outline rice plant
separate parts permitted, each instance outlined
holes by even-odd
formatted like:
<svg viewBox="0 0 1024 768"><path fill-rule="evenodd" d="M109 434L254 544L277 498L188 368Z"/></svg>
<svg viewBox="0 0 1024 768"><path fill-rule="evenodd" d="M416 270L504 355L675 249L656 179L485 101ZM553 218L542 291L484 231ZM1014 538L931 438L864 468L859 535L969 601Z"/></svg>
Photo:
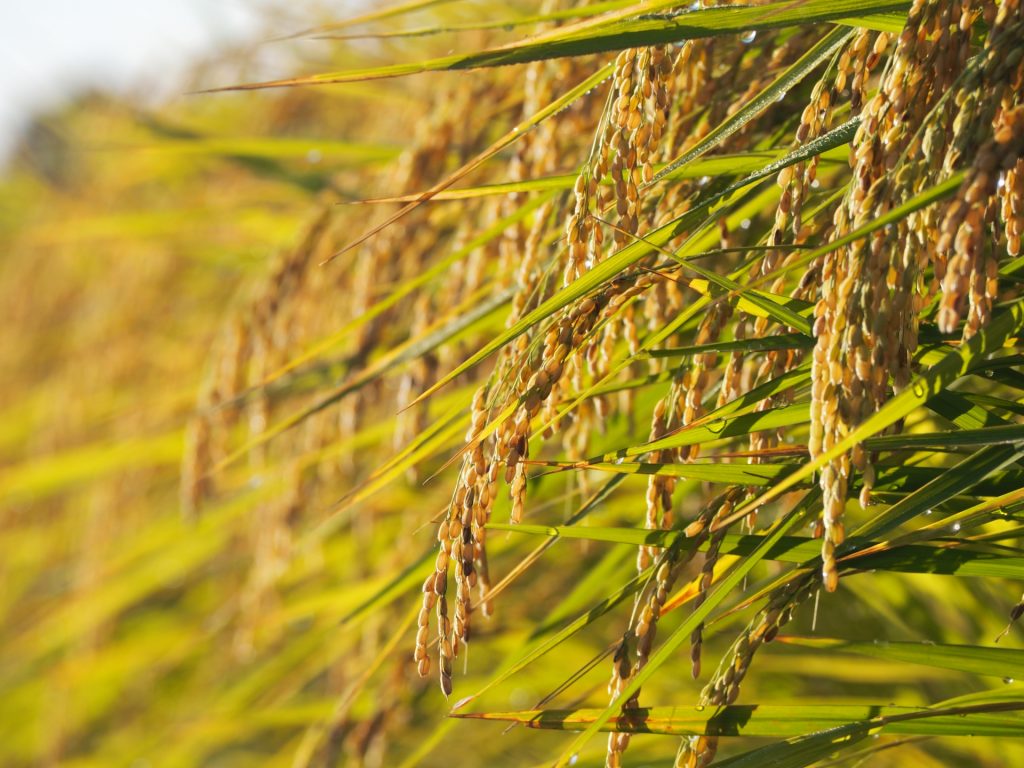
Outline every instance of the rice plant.
<svg viewBox="0 0 1024 768"><path fill-rule="evenodd" d="M613 0L576 5L413 0L344 19L282 15L267 22L274 42L197 66L191 96L156 109L91 94L36 123L0 186L4 388L0 716L4 765L141 766L666 766L1015 765L1024 761L1024 658L1020 636L1024 486L1024 296L1024 8L1018 0L771 0L749 4Z"/></svg>

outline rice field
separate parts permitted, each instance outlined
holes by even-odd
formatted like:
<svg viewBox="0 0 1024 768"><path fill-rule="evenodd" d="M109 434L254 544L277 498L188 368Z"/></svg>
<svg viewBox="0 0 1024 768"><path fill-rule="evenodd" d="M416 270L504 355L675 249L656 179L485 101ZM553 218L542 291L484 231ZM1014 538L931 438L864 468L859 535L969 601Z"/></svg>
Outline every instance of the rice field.
<svg viewBox="0 0 1024 768"><path fill-rule="evenodd" d="M345 17L312 7L267 16L267 39L196 63L180 97L161 103L89 91L34 119L0 179L0 764L13 767L458 766L1011 766L1024 763L1024 596L1024 294L1024 9L1019 0L849 0L517 2L410 0Z"/></svg>

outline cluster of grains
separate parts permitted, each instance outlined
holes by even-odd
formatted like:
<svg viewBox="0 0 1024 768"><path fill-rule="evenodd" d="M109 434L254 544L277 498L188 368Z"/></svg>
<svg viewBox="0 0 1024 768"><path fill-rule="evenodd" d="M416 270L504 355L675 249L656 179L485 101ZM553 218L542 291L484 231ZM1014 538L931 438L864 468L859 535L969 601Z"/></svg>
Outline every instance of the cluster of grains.
<svg viewBox="0 0 1024 768"><path fill-rule="evenodd" d="M569 253L563 280L568 285L600 259L605 236L590 214L592 204L601 209L614 205L619 222L612 239L616 248L626 244L630 234L638 232L641 204L640 187L653 178L653 160L666 128L670 98L669 87L674 66L665 46L623 50L616 60L611 98L600 135L593 164L584 168L576 183L574 209L566 224L566 235ZM598 185L609 175L613 186L607 191Z"/></svg>
<svg viewBox="0 0 1024 768"><path fill-rule="evenodd" d="M485 543L485 527L497 489L497 464L488 465L480 436L487 423L486 389L482 386L474 396L470 430L467 436L470 445L458 486L448 513L438 528L439 548L435 563L435 571L429 575L423 585L423 603L418 618L418 628L414 656L420 676L428 675L430 665L427 650L430 610L436 608L439 647L440 685L446 696L452 690L452 662L459 652L460 645L469 641L471 600L469 591L479 584L482 598L489 588ZM455 566L456 593L454 623L450 620L447 601L448 571L452 561ZM483 613L489 614L489 604L483 601Z"/></svg>
<svg viewBox="0 0 1024 768"><path fill-rule="evenodd" d="M719 46L712 40L695 41L681 46L672 67L662 65L666 94L672 105L659 145L651 148L646 157L647 164L676 157L698 142L716 122L736 112L773 77L772 73L799 49L799 34L775 46L765 44L748 57L745 46ZM652 419L652 439L665 431L669 421L675 427L687 424L699 416L707 375L716 363L715 355L704 355L677 370L676 383ZM660 194L645 200L643 193L653 172L643 169L639 177L638 206L642 223L655 227L687 210L693 195L701 192L702 181L673 183ZM588 352L588 366L593 378L601 378L608 372L611 349L619 336L624 336L631 353L639 347L634 307L630 306L623 312L620 325L610 324ZM643 303L642 311L650 329L661 329L686 303L678 280L662 280ZM647 525L660 518L663 525L671 525L672 479L654 476L649 481ZM717 340L721 328L729 319L729 306L715 304L708 321L697 331L701 343ZM578 217L588 208L590 196L598 187L586 170L577 183L576 217L570 224L570 242ZM751 80L749 90L738 98L716 88L713 71ZM620 220L614 245L624 244L637 225L635 218ZM740 150L749 140L742 130L725 144ZM657 462L689 457L686 450L677 457L669 451L654 458ZM631 390L622 393L622 409L629 411ZM650 550L640 550L640 568L649 563ZM598 417L606 415L600 398L593 399ZM729 247L730 237L723 219L723 248ZM622 188L610 197L622 208ZM614 110L619 122L636 120ZM601 136L614 136L614 120ZM581 243L576 249L579 259L585 254ZM614 104L629 106L620 96ZM608 164L598 164L597 172L601 173ZM680 232L676 241L681 241L688 233ZM652 370L658 370L657 362L651 361ZM651 265L643 261L640 269ZM660 107L652 114L661 115Z"/></svg>
<svg viewBox="0 0 1024 768"><path fill-rule="evenodd" d="M800 49L802 37L799 33L773 46L770 39L748 56L745 45L722 47L710 39L686 44L679 53L672 90L678 109L674 111L663 153L664 158L683 153L699 141L715 123L738 111L774 77L774 73ZM704 391L708 385L708 375L717 365L717 355L705 354L680 367L676 374L676 384L665 399L664 413L676 416L675 426L687 425L700 416ZM702 183L676 183L668 188L648 217L651 223L662 224L689 207L687 196L700 191ZM750 379L744 376L745 355L735 352L724 369L717 402L722 405L748 387ZM680 307L678 283L666 280L667 302L649 300L644 309L651 329L661 328ZM696 344L717 341L722 329L731 320L731 305L716 301L698 330ZM670 478L652 477L649 483L648 502L648 526L657 514L655 504L663 486L673 484ZM739 97L717 89L713 72L726 73L723 77L749 82L748 88ZM748 146L749 136L741 130L724 145L738 152ZM728 250L734 242L724 219L719 222L721 231L721 247ZM695 450L680 451L678 456L665 455L655 461L696 458ZM666 429L656 411L651 437ZM746 322L740 319L734 326L738 338L748 331ZM703 114L707 119L691 124L693 116ZM773 265L768 258L763 269L769 272ZM809 164L809 181L813 180L813 164ZM669 495L665 508L672 503Z"/></svg>
<svg viewBox="0 0 1024 768"><path fill-rule="evenodd" d="M195 518L203 502L215 493L213 470L226 454L226 436L238 415L236 399L243 390L244 359L248 352L248 334L246 324L236 318L219 340L218 349L212 357L213 363L204 380L196 412L187 425L181 475L180 497L183 514L189 518Z"/></svg>
<svg viewBox="0 0 1024 768"><path fill-rule="evenodd" d="M312 508L322 508L337 499L337 486L350 487L360 471L349 437L358 434L369 407L388 401L402 409L439 373L439 358L430 351L413 359L394 383L376 376L366 386L353 388L334 409L316 407L299 424L267 441L263 436L276 417L277 402L288 398L287 412L318 402L323 396L309 387L291 387L302 376L322 378L330 363L305 366L292 375L281 374L295 354L347 322L357 321L340 367L357 379L376 350L396 345L406 333L411 340L429 331L444 300L454 307L481 288L486 265L478 258L451 272L443 291L419 291L404 305L380 310L375 306L391 287L418 278L440 236L457 227L424 206L362 247L351 265L341 270L320 267L351 234L337 231L338 221L333 204L310 227L298 245L281 257L227 324L202 391L197 414L188 426L181 495L185 512L193 512L214 490L214 470L225 458L239 420L250 434L249 471L260 482L275 485L254 507L246 544L253 561L239 601L239 627L234 646L244 654L255 646L262 617L276 604L275 587L293 559L292 532ZM473 90L460 88L457 95L420 124L413 146L402 155L387 181L389 191L417 193L442 177L451 160L451 150L466 135L467 147L473 140ZM406 442L426 425L425 405L405 410L396 420L395 441ZM371 516L359 516L352 534L358 538L372 535ZM339 289L348 298L339 303Z"/></svg>
<svg viewBox="0 0 1024 768"><path fill-rule="evenodd" d="M514 291L506 325L511 326L539 304L552 290L570 249L553 259L551 224L560 215L554 199L539 206L529 219L508 228L500 241L501 265L500 273L506 275ZM559 161L568 153L578 151L575 137L592 133L595 126L594 99L584 98L564 110L557 119L544 123L521 140L510 164L510 174L513 179L531 179L560 171ZM553 379L544 402L545 420L552 423L543 435L550 438L558 427L567 452L582 457L594 420L594 406L588 402L564 423L556 414L561 397L581 382L582 365L578 359L566 359ZM527 71L522 111L524 120L529 119L553 99L562 83L576 81L585 76L587 69L574 60L532 63ZM531 346L538 343L532 332L504 350L492 380L503 382L499 396L507 400L526 396L528 379L521 376L523 360L531 356ZM520 517L526 482L525 469L521 468L517 477L512 478L515 517ZM503 211L507 216L526 201L526 193L515 193L506 198ZM571 346L572 358L582 358L580 350Z"/></svg>
<svg viewBox="0 0 1024 768"><path fill-rule="evenodd" d="M562 280L569 284L602 259L606 234L591 209L603 212L614 207L617 221L612 227L611 250L622 248L639 231L645 214L642 188L654 175L653 164L662 147L667 129L675 66L667 47L655 47L623 50L616 59L612 90L597 129L597 140L590 159L576 179L574 208L566 223L567 259ZM578 390L583 388L585 371L594 381L603 379L609 372L615 346L622 338L633 353L639 346L635 306L623 302L621 309L570 363L568 380ZM573 423L563 435L563 443L570 457L583 457L592 429L601 427L610 414L608 398L596 395L578 409ZM632 393L626 389L620 395L623 412L631 409ZM611 182L606 186L601 184L606 178Z"/></svg>
<svg viewBox="0 0 1024 768"><path fill-rule="evenodd" d="M429 209L420 207L390 226L359 249L348 288L351 298L346 303L353 319L369 313L391 285L397 285L418 275L437 238ZM445 106L418 127L414 142L400 157L388 181L388 189L404 194L419 193L442 177L448 161L450 147L465 127L472 105L471 93L457 92L439 101ZM353 334L351 358L355 368L363 364L374 349L393 343L391 331L399 314L398 308L375 314L360 324ZM362 425L367 403L384 398L381 383L375 383L342 400L337 411L338 426L340 434L356 434ZM414 365L398 393L398 407L404 409L408 402L435 371L430 358ZM433 315L432 298L425 296L414 305L417 309L412 330L423 330ZM413 412L400 420L396 432L396 441L416 426L422 416ZM347 450L339 457L347 474L353 475L359 470L356 452Z"/></svg>
<svg viewBox="0 0 1024 768"><path fill-rule="evenodd" d="M250 392L245 406L249 438L258 440L270 424L273 400L264 384L277 368L288 361L289 352L303 332L305 295L314 266L329 250L333 243L330 214L324 213L309 229L298 247L281 259L275 269L271 271L245 316L250 342L247 382ZM304 443L316 437L318 425L312 421L301 430L273 448L282 458L284 485L279 496L260 503L252 513L250 531L253 563L241 597L241 624L234 642L240 653L248 653L256 644L256 628L267 604L274 601L276 584L287 568L291 558L293 530L308 502L310 477L301 458L307 447ZM249 453L250 471L259 477L266 477L274 460L269 445L260 442Z"/></svg>
<svg viewBox="0 0 1024 768"><path fill-rule="evenodd" d="M810 453L815 458L829 451L888 398L891 376L898 387L909 379L909 364L917 343L917 319L921 307L920 286L922 270L915 235L904 221L828 255L822 266L822 293L815 310ZM849 194L834 216L836 235L844 235L877 218L913 193L918 174L912 169L894 174L905 154L918 152L920 139L915 132L963 69L969 53L971 4L934 0L918 0L913 6L874 96L863 107L861 123L852 145L853 180ZM820 478L824 504L823 571L825 586L831 592L838 584L834 550L844 539L843 516L852 469L857 469L863 476L862 506L868 506L875 473L866 452L858 446L823 466Z"/></svg>
<svg viewBox="0 0 1024 768"><path fill-rule="evenodd" d="M646 504L645 527L651 529L670 528L672 524L672 496L676 483L676 479L667 475L651 475L648 479L645 500ZM654 408L650 433L650 441L656 441L664 437L669 433L668 408L669 398L661 398ZM648 567L653 557L657 555L657 547L641 546L638 551L637 560L637 568L640 572ZM655 463L671 462L674 450L654 450L649 455L650 460Z"/></svg>
<svg viewBox="0 0 1024 768"><path fill-rule="evenodd" d="M333 218L326 210L310 225L298 245L278 258L273 268L254 288L252 297L229 318L206 379L197 411L188 426L181 489L183 512L195 516L205 499L213 495L216 466L226 457L231 431L242 416L252 444L248 457L251 474L263 479L271 462L268 446L260 440L271 418L272 397L266 385L276 368L284 364L306 325L306 299L313 265L329 253L334 241L331 230ZM235 646L244 653L252 647L253 625L291 558L292 530L307 501L313 475L300 457L312 443L318 446L329 436L322 433L322 423L312 420L288 440L279 441L276 449L285 464L281 494L260 502L253 511L249 533L252 564L240 601L240 624Z"/></svg>
<svg viewBox="0 0 1024 768"><path fill-rule="evenodd" d="M889 45L889 37L884 33L876 35L868 30L859 30L851 42L842 52L836 67L815 83L795 134L795 146L803 145L820 137L832 128L833 116L842 99L847 98L854 114L862 108L869 75ZM781 192L768 242L773 249L786 243L801 245L820 232L803 218L803 204L817 176L819 156L780 170L777 179ZM803 360L802 350L768 351L752 376L752 383L757 385L794 368ZM787 280L784 269L801 256L798 250L791 250L788 256L781 250L769 250L753 271L756 278L769 275L781 267L783 271L770 285L769 291L778 295L785 291ZM820 262L810 266L803 278L790 291L790 297L802 300L810 300L816 291ZM756 432L750 438L751 463L760 463L759 454L777 445L782 431L769 432ZM761 411L786 405L791 398L791 392L787 391L763 400L757 408ZM761 317L753 322L753 337L763 338L771 332L768 318ZM751 335L744 324L738 324L744 335ZM779 328L778 333L794 330Z"/></svg>
<svg viewBox="0 0 1024 768"><path fill-rule="evenodd" d="M565 309L545 334L539 354L532 354L526 336L520 337L514 366L516 385L508 395L512 402L489 403L487 388L479 389L474 398L465 456L452 503L438 529L439 548L434 571L423 584L423 603L419 618L414 656L420 676L429 674L428 639L430 610L436 609L441 687L446 696L452 689L452 662L470 638L471 590L478 587L483 614L489 614L485 528L497 495L501 473L510 489L513 522L521 521L526 497L526 464L533 419L538 416L564 371L569 354L580 347L596 325L621 308L622 304L650 287L655 278L646 274L614 280L592 297L588 297ZM491 414L499 413L511 406L512 413L499 422L492 438L484 434ZM455 596L454 615L450 619L447 595L450 567L454 563Z"/></svg>
<svg viewBox="0 0 1024 768"><path fill-rule="evenodd" d="M748 671L755 654L762 646L774 640L780 629L791 620L796 607L813 594L817 581L811 574L781 586L769 595L767 604L757 615L739 636L723 659L713 678L701 693L700 706L707 707L725 706L734 703L739 695L741 684ZM675 762L676 768L706 768L714 759L718 746L718 737L710 734L683 738Z"/></svg>
<svg viewBox="0 0 1024 768"><path fill-rule="evenodd" d="M1018 159L1014 167L1007 171L1005 179L999 194L1001 201L1001 213L1005 226L1005 235L1008 255L1019 256L1021 252L1021 242L1024 235L1024 159Z"/></svg>
<svg viewBox="0 0 1024 768"><path fill-rule="evenodd" d="M276 260L273 268L254 288L252 297L231 314L217 343L203 385L196 411L187 429L186 449L182 469L181 497L184 513L194 517L202 503L213 491L213 469L225 456L229 433L244 409L248 414L250 437L257 437L266 426L270 402L263 386L275 364L283 363L303 328L303 297L308 285L311 265L328 252L333 240L331 236L332 216L325 210L309 226L300 242ZM252 453L251 460L260 461L259 453Z"/></svg>
<svg viewBox="0 0 1024 768"><path fill-rule="evenodd" d="M506 230L500 243L502 272L510 277L515 291L506 324L511 325L542 298L542 284L552 267L546 261L549 226L555 206L554 200L550 200L538 208L528 221L517 223ZM558 121L547 121L522 138L510 163L510 178L515 181L547 176L562 170L558 167L559 159L568 148L569 131L586 131L592 128L578 103L566 111ZM570 60L552 62L535 62L527 68L522 112L524 120L529 119L555 98L560 84L578 79L579 73ZM503 212L508 216L526 201L526 193L514 193L505 199Z"/></svg>
<svg viewBox="0 0 1024 768"><path fill-rule="evenodd" d="M1024 30L1019 1L1000 4L991 26L981 61L966 72L962 86L953 97L958 110L944 170L953 171L963 157L973 158L960 192L944 213L936 257L936 273L943 283L938 319L939 329L952 334L964 318L963 338L970 338L987 322L998 290L999 251L1003 246L1010 255L1019 254L1023 203L1020 173L1024 163L1024 57L1020 43ZM1005 245L1000 247L994 223L998 215L1003 219ZM988 14L996 9L986 5Z"/></svg>
<svg viewBox="0 0 1024 768"><path fill-rule="evenodd" d="M500 274L507 276L515 290L512 309L507 320L508 325L514 324L531 305L540 299L540 280L551 268L545 262L546 250L542 247L555 206L552 200L540 207L529 222L518 223L507 228L500 242ZM506 173L509 181L523 181L563 171L559 164L564 155L577 150L575 135L585 135L593 131L591 100L584 99L571 105L554 120L545 121L519 139ZM520 110L523 121L529 121L556 97L563 84L581 79L588 71L573 59L532 62L526 69L522 84L522 105ZM502 215L509 215L526 202L527 193L515 192L506 196L502 204ZM553 12L560 4L555 0L545 0L541 5L541 13Z"/></svg>
<svg viewBox="0 0 1024 768"><path fill-rule="evenodd" d="M751 94L761 89L773 76L778 66L799 49L796 35L774 46L769 38L749 56L745 37L741 45L723 45L714 39L691 41L679 47L671 70L666 68L665 82L671 106L659 146L652 147L648 162L668 162L686 152L702 140L713 126L742 107ZM663 225L687 210L702 190L705 180L677 180L654 195L644 195L650 187L650 173L643 171L639 188L641 224L654 227ZM705 356L677 370L675 385L665 399L664 418L678 426L699 413L701 396L706 385L704 371L713 368L714 356ZM658 330L675 317L686 304L682 281L667 279L658 284L644 302L642 311L649 329ZM665 511L670 510L671 498L671 478L653 478L648 495L648 520L658 516L656 505L660 496ZM738 97L719 87L719 82L745 79L750 85L748 91ZM722 144L724 148L740 150L748 146L749 136L742 130ZM633 317L623 319L623 326L632 352L638 345ZM722 219L722 248L730 247L730 234ZM658 424L663 418L656 413L652 425L652 437L666 427ZM718 333L702 328L697 332L709 341L716 341ZM689 234L680 231L672 243L681 243ZM718 319L723 326L729 319L726 307ZM649 364L653 373L660 369L658 361L652 359ZM671 513L663 516L665 526L671 523ZM641 560L646 563L649 554L641 550ZM624 407L629 408L628 396L623 397ZM629 232L620 226L620 236ZM673 456L665 455L660 460L671 460ZM643 267L654 265L644 261Z"/></svg>
<svg viewBox="0 0 1024 768"><path fill-rule="evenodd" d="M659 440L670 432L694 422L702 413L704 395L711 371L715 366L718 356L714 353L704 353L677 367L670 391L656 405L653 413L650 441ZM645 525L649 529L671 528L673 520L673 493L677 480L667 475L651 475L647 481ZM713 304L700 323L694 341L698 345L708 344L718 340L723 327L730 315L730 306L721 302ZM685 446L675 449L660 449L650 453L650 461L657 463L669 463L697 458L699 446ZM642 571L650 564L651 558L657 554L656 548L642 547L638 551L637 568Z"/></svg>
<svg viewBox="0 0 1024 768"><path fill-rule="evenodd" d="M698 582L698 593L694 600L695 612L704 602L713 581L715 567L718 562L721 544L727 532L727 526L715 530L715 525L730 516L735 507L742 499L743 495L740 490L733 488L720 498L717 509L708 527L710 531L708 545ZM701 654L703 642L703 622L691 633L691 673L694 679L699 678L701 667ZM703 532L705 520L698 520Z"/></svg>
<svg viewBox="0 0 1024 768"><path fill-rule="evenodd" d="M644 668L650 656L661 612L667 601L669 593L682 570L692 559L698 548L707 539L712 520L731 511L734 491L730 491L707 505L682 533L689 541L684 549L682 539L666 549L655 565L652 584L637 596L629 629L622 638L614 654L611 678L608 685L608 692L612 701L618 698L630 680ZM629 743L630 734L621 732L609 734L606 762L607 768L616 768L621 765L622 756ZM622 704L623 715L627 715L639 706L639 690ZM631 645L635 650L635 660L630 658ZM713 563L714 556L709 552L708 557ZM704 590L704 578L702 573L701 585Z"/></svg>
<svg viewBox="0 0 1024 768"><path fill-rule="evenodd" d="M396 407L398 411L393 441L396 449L400 449L409 443L427 427L428 415L426 408L410 407L419 393L429 386L436 376L439 368L437 357L434 353L426 353L410 363L400 379L396 396ZM421 336L429 329L435 310L431 296L422 294L415 299L413 306L410 332L413 337ZM416 479L415 468L410 468L409 477L412 482Z"/></svg>

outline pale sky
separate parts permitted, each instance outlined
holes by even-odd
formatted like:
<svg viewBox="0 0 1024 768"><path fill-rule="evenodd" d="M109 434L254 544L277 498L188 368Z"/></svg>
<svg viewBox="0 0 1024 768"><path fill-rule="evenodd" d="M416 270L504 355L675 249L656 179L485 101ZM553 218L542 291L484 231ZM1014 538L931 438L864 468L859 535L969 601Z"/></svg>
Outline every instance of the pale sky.
<svg viewBox="0 0 1024 768"><path fill-rule="evenodd" d="M0 163L7 154L23 121L36 109L57 103L78 86L108 83L118 88L145 82L162 94L172 93L189 60L230 40L246 39L258 32L258 0L0 0Z"/></svg>

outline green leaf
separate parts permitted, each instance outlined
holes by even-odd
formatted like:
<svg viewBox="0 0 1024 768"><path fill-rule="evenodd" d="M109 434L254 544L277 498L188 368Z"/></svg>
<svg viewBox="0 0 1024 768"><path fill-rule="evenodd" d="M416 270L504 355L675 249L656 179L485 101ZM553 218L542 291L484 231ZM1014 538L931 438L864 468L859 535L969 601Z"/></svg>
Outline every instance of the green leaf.
<svg viewBox="0 0 1024 768"><path fill-rule="evenodd" d="M912 544L884 544L877 541L856 538L849 540L840 560L844 569L865 572L880 570L893 572L1018 579L1024 578L1024 556L1002 554L965 543L947 543L936 545ZM636 528L579 526L554 526L495 523L487 524L489 529L533 536L558 537L633 546L668 547L676 544L685 537L682 532ZM821 546L819 538L784 536L765 552L763 559L805 565L819 557ZM720 552L724 555L750 556L765 542L765 536L758 534L727 534L721 539ZM707 549L706 541L698 548Z"/></svg>
<svg viewBox="0 0 1024 768"><path fill-rule="evenodd" d="M705 176L728 176L751 173L785 157L789 150L781 149L717 155L697 159L665 175L666 180L701 178ZM446 201L472 199L487 196L572 189L579 174L564 174L516 181L445 190L430 198L434 201ZM821 163L843 165L848 163L848 148L844 146L823 151L819 156ZM398 196L366 199L351 204L385 204L411 202L418 199L419 193ZM656 171L665 168L667 163L655 164ZM611 181L606 179L603 183L611 186Z"/></svg>
<svg viewBox="0 0 1024 768"><path fill-rule="evenodd" d="M815 342L805 334L779 334L758 338L753 338L682 347L666 348L648 351L637 355L637 359L651 358L655 359L685 357L718 352L750 352L813 348Z"/></svg>
<svg viewBox="0 0 1024 768"><path fill-rule="evenodd" d="M932 642L908 642L881 640L870 642L861 642L836 638L780 636L776 639L786 644L823 650L845 652L900 662L917 664L1000 678L1024 678L1024 651L1016 649L960 645L937 644Z"/></svg>
<svg viewBox="0 0 1024 768"><path fill-rule="evenodd" d="M701 444L713 440L749 435L756 432L809 422L809 403L803 402L787 406L744 414L719 416L714 412L692 426L686 427L672 435L633 448L625 449L614 455L633 456L648 452Z"/></svg>
<svg viewBox="0 0 1024 768"><path fill-rule="evenodd" d="M843 21L848 24L857 24L856 19L881 13L905 11L911 3L888 0L802 0L798 3L778 2L755 6L734 6L702 9L687 12L660 14L656 11L677 7L677 0L659 0L635 5L632 13L644 15L631 19L619 17L607 22L600 17L505 46L476 53L452 55L421 62L322 74L233 86L215 90L246 90L275 87L340 83L400 76L433 71L456 70L511 65L547 59L617 51L630 48L795 26L827 21Z"/></svg>
<svg viewBox="0 0 1024 768"><path fill-rule="evenodd" d="M531 728L568 731L599 731L684 736L692 735L778 737L852 726L888 734L959 736L992 736L1024 738L1024 718L1013 714L1024 709L1024 701L1009 701L968 707L952 707L941 709L880 705L814 703L802 705L751 704L720 707L657 707L630 709L611 722L603 719L603 711L598 709L538 710L507 712L452 714L453 717L511 722Z"/></svg>
<svg viewBox="0 0 1024 768"><path fill-rule="evenodd" d="M205 155L283 159L304 159L315 150L325 161L335 160L361 164L393 161L400 155L401 147L314 138L302 138L277 136L265 137L216 137L200 136L194 139L161 140L152 144L129 148L142 152L155 152L179 155Z"/></svg>
<svg viewBox="0 0 1024 768"><path fill-rule="evenodd" d="M855 531L855 535L876 538L894 529L927 510L935 507L956 495L971 488L993 473L1009 464L1024 454L1024 446L1018 449L1011 446L996 445L983 448L947 470L941 472L929 482L873 518Z"/></svg>
<svg viewBox="0 0 1024 768"><path fill-rule="evenodd" d="M788 464L734 464L712 463L660 463L606 462L575 464L564 464L556 462L537 462L542 465L594 470L618 474L659 475L717 483L737 485L765 486L792 471L796 465Z"/></svg>
<svg viewBox="0 0 1024 768"><path fill-rule="evenodd" d="M177 464L180 460L183 442L183 432L176 431L166 434L117 442L101 442L53 454L31 458L0 471L0 496L8 500L41 499L47 496L65 491L79 484L95 480L114 473L128 470Z"/></svg>
<svg viewBox="0 0 1024 768"><path fill-rule="evenodd" d="M408 1L357 15L344 20L311 28L293 35L293 37L301 36L320 31L343 29L388 19L393 19L439 5L452 2L455 0L408 0Z"/></svg>
<svg viewBox="0 0 1024 768"><path fill-rule="evenodd" d="M953 450L966 447L1024 443L1024 425L1013 424L976 429L928 433L892 435L875 437L864 441L864 447L873 450L912 450L926 447Z"/></svg>

